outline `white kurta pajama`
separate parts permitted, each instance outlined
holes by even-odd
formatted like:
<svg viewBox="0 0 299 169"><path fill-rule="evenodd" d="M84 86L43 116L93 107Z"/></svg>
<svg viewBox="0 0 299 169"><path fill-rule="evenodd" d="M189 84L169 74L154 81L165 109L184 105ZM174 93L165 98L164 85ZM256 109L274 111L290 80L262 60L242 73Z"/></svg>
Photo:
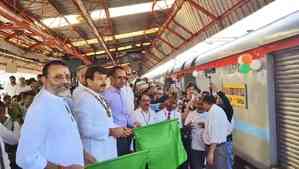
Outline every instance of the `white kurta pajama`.
<svg viewBox="0 0 299 169"><path fill-rule="evenodd" d="M97 161L103 161L115 158L117 157L117 150L116 139L109 135L109 128L114 128L117 126L113 122L111 112L106 111L103 103L104 99L101 95L91 90L92 89L85 88L85 90L82 90L80 96L73 99L73 107L76 114L76 118L78 123L82 141L83 142L84 150L86 151L96 158Z"/></svg>
<svg viewBox="0 0 299 169"><path fill-rule="evenodd" d="M50 93L46 89L42 89L36 97L27 112L24 124L21 130L21 135L17 151L16 163L22 168L27 169L45 169L47 162L51 162L57 165L63 166L78 165L84 166L83 149L78 129L77 124L64 98L56 96Z"/></svg>

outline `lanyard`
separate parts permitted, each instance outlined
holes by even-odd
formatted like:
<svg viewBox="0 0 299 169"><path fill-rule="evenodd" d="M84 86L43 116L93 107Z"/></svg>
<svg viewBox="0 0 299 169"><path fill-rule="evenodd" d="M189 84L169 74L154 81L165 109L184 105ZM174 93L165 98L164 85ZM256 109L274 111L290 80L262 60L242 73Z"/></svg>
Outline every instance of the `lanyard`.
<svg viewBox="0 0 299 169"><path fill-rule="evenodd" d="M110 108L103 97L99 95L97 95L86 89L84 89L94 96L99 103L103 106L106 112L108 117L111 117L112 116L112 112Z"/></svg>
<svg viewBox="0 0 299 169"><path fill-rule="evenodd" d="M170 120L171 115L171 111L166 110L165 115L166 113L167 120Z"/></svg>
<svg viewBox="0 0 299 169"><path fill-rule="evenodd" d="M150 112L144 113L146 112L141 111L141 113L146 124L147 126L149 124L151 117L151 116ZM146 114L148 114L148 118L146 121Z"/></svg>
<svg viewBox="0 0 299 169"><path fill-rule="evenodd" d="M72 121L74 121L73 113L72 112L70 108L64 103L65 108L70 116Z"/></svg>

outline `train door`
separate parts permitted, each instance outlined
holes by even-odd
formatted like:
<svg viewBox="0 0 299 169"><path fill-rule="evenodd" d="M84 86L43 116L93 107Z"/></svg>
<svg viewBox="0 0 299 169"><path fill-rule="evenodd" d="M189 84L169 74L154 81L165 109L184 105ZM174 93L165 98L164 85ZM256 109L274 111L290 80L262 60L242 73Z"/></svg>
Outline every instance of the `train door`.
<svg viewBox="0 0 299 169"><path fill-rule="evenodd" d="M299 104L299 47L280 51L273 53L274 57L275 83L276 105L276 114L278 126L278 138L277 142L278 148L278 155L279 165L284 169L299 169Z"/></svg>

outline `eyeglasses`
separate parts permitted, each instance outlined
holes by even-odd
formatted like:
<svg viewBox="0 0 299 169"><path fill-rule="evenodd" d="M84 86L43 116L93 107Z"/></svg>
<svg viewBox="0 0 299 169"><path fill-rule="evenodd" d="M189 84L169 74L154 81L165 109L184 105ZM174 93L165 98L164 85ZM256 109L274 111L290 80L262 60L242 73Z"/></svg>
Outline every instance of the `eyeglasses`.
<svg viewBox="0 0 299 169"><path fill-rule="evenodd" d="M117 76L117 79L124 80L128 80L128 77L124 76Z"/></svg>
<svg viewBox="0 0 299 169"><path fill-rule="evenodd" d="M67 75L63 76L65 75L55 75L57 76L49 77L56 81L63 81L61 80L71 81L71 76Z"/></svg>

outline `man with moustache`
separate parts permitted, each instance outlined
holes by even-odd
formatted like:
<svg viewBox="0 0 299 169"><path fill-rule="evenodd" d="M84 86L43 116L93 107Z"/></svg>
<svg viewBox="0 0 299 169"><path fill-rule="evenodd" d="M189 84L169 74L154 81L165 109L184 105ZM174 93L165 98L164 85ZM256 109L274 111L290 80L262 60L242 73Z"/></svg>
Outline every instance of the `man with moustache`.
<svg viewBox="0 0 299 169"><path fill-rule="evenodd" d="M83 149L77 125L70 108L66 100L70 95L70 88L71 78L70 71L64 62L56 60L46 64L43 69L43 78L44 86L38 94L29 108L21 131L21 135L17 152L16 162L21 168L28 169L56 169L60 168L69 169L83 169L84 164L83 155Z"/></svg>
<svg viewBox="0 0 299 169"><path fill-rule="evenodd" d="M130 127L134 127L133 116L133 115L130 111L127 99L129 99L129 97L122 92L123 88L127 83L128 78L126 72L123 67L117 66L113 68L112 67L111 78L111 86L103 92L103 95L107 101L111 108L113 113L113 119L114 123L121 127L125 128ZM132 151L130 149L131 141L131 137L119 137L121 138L117 138L117 151L119 156L123 155L128 154Z"/></svg>
<svg viewBox="0 0 299 169"><path fill-rule="evenodd" d="M104 98L100 93L104 91L106 85L108 70L102 67L98 66L93 66L88 68L85 75L86 87L81 92L79 98L73 98L74 102L74 111L76 112L78 124L84 149L87 153L91 154L98 162L107 160L112 159L117 157L117 151L116 138L125 137L131 134L131 130L129 129L117 127L113 122L111 109L106 102Z"/></svg>
<svg viewBox="0 0 299 169"><path fill-rule="evenodd" d="M78 81L78 86L73 90L72 95L73 101L72 99L71 105L71 109L74 109L74 103L77 101L74 99L79 98L80 98L81 95L86 88L86 84L85 75L87 70L89 66L85 65L82 65L78 67L76 71L76 77ZM95 162L96 162L96 160L91 154L86 151L84 151L84 158L85 164L91 164ZM75 118L77 117L76 111L72 111L76 114L74 114Z"/></svg>

